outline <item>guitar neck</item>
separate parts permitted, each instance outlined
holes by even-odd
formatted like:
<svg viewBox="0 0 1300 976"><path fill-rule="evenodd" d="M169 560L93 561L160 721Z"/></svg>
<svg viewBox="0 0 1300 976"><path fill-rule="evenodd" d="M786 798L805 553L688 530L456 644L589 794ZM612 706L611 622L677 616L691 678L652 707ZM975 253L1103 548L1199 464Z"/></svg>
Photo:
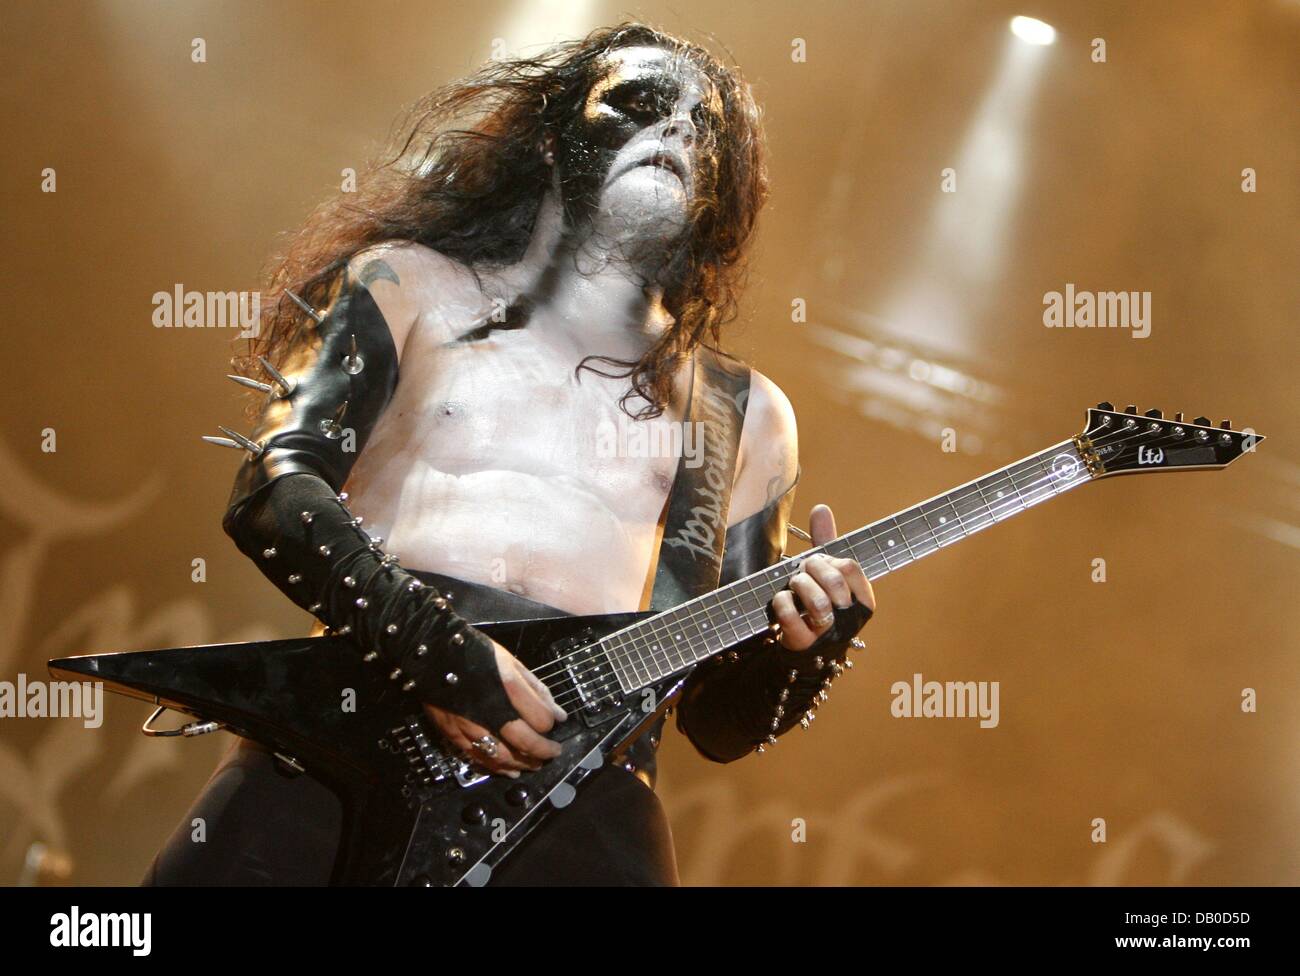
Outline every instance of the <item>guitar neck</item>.
<svg viewBox="0 0 1300 976"><path fill-rule="evenodd" d="M855 559L873 581L1093 478L1073 438L838 538L603 638L600 642L625 694L653 685L768 629L768 607L775 594L785 588L805 557L818 553Z"/></svg>

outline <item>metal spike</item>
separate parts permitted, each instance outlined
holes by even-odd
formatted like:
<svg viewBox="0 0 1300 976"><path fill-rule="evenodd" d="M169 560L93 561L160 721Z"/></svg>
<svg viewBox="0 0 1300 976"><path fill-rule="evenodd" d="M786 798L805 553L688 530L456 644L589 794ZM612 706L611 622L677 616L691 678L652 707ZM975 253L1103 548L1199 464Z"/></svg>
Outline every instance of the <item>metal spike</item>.
<svg viewBox="0 0 1300 976"><path fill-rule="evenodd" d="M1173 418L1175 422L1180 423L1184 420L1184 414L1180 411L1175 414Z"/></svg>
<svg viewBox="0 0 1300 976"><path fill-rule="evenodd" d="M343 434L343 429L341 422L350 402L344 400L331 418L324 419L319 422L319 428L326 437L332 440L339 439Z"/></svg>
<svg viewBox="0 0 1300 976"><path fill-rule="evenodd" d="M813 542L812 537L806 532L797 526L790 524L788 527L788 531L792 534L801 539L808 542Z"/></svg>
<svg viewBox="0 0 1300 976"><path fill-rule="evenodd" d="M350 375L355 375L360 373L364 367L364 360L359 356L355 334L350 336L350 350L348 355L344 357L342 364L344 371Z"/></svg>
<svg viewBox="0 0 1300 976"><path fill-rule="evenodd" d="M312 307L296 294L292 291L286 288L283 292L293 301L318 324L324 321L324 316Z"/></svg>
<svg viewBox="0 0 1300 976"><path fill-rule="evenodd" d="M265 393L270 393L274 388L269 384L263 383L241 375L235 374L227 374L227 378L235 382L240 385Z"/></svg>
<svg viewBox="0 0 1300 976"><path fill-rule="evenodd" d="M284 377L274 365L264 356L259 356L259 361L262 367L272 379L275 384L280 387L282 391L280 394L282 398L290 396L296 387L296 383Z"/></svg>
<svg viewBox="0 0 1300 976"><path fill-rule="evenodd" d="M231 429L218 425L218 428L226 435L252 454L254 458L260 456L263 451L262 445Z"/></svg>
<svg viewBox="0 0 1300 976"><path fill-rule="evenodd" d="M238 443L230 438L207 435L201 435L202 440L211 444L243 450L243 447Z"/></svg>

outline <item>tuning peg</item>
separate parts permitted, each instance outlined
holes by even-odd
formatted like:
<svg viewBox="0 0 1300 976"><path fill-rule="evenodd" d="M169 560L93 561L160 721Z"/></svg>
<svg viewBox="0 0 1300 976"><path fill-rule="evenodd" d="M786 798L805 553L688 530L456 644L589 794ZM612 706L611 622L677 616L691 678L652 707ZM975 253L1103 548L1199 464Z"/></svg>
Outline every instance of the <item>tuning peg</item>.
<svg viewBox="0 0 1300 976"><path fill-rule="evenodd" d="M1224 419L1220 425L1221 429L1226 430L1232 430L1232 425L1230 419Z"/></svg>
<svg viewBox="0 0 1300 976"><path fill-rule="evenodd" d="M1113 404L1107 401L1103 401L1097 404L1097 409L1105 411L1113 411L1114 408Z"/></svg>
<svg viewBox="0 0 1300 976"><path fill-rule="evenodd" d="M1175 414L1173 420L1180 423L1184 420L1184 414L1180 411Z"/></svg>
<svg viewBox="0 0 1300 976"><path fill-rule="evenodd" d="M1138 411L1137 406L1133 404L1128 404L1125 409L1124 412L1128 414L1132 414L1136 415Z"/></svg>
<svg viewBox="0 0 1300 976"><path fill-rule="evenodd" d="M1212 426L1212 421L1208 417L1200 416L1194 419L1194 424L1202 426Z"/></svg>
<svg viewBox="0 0 1300 976"><path fill-rule="evenodd" d="M1146 411L1145 416L1154 419L1163 419L1163 414L1161 410L1157 408Z"/></svg>

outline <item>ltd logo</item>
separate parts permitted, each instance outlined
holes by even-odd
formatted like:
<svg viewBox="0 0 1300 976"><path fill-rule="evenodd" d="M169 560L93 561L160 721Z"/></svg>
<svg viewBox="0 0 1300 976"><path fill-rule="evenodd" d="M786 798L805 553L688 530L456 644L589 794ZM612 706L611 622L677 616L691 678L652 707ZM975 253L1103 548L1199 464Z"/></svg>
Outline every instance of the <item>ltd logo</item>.
<svg viewBox="0 0 1300 976"><path fill-rule="evenodd" d="M1153 449L1145 447L1139 447L1137 451L1138 465L1157 465L1163 462L1164 458L1164 453L1162 448Z"/></svg>

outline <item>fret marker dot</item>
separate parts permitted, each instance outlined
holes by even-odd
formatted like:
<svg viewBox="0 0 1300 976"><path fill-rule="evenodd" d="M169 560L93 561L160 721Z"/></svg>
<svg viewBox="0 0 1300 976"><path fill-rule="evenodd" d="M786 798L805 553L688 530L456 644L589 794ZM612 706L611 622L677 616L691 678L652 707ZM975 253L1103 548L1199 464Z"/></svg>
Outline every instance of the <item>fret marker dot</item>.
<svg viewBox="0 0 1300 976"><path fill-rule="evenodd" d="M940 524L945 524L947 520L945 516L941 516L939 520Z"/></svg>
<svg viewBox="0 0 1300 976"><path fill-rule="evenodd" d="M893 539L887 541L887 545L892 548L895 544L895 543Z"/></svg>
<svg viewBox="0 0 1300 976"><path fill-rule="evenodd" d="M1003 491L998 491L997 493L997 497L999 498L1003 497Z"/></svg>

